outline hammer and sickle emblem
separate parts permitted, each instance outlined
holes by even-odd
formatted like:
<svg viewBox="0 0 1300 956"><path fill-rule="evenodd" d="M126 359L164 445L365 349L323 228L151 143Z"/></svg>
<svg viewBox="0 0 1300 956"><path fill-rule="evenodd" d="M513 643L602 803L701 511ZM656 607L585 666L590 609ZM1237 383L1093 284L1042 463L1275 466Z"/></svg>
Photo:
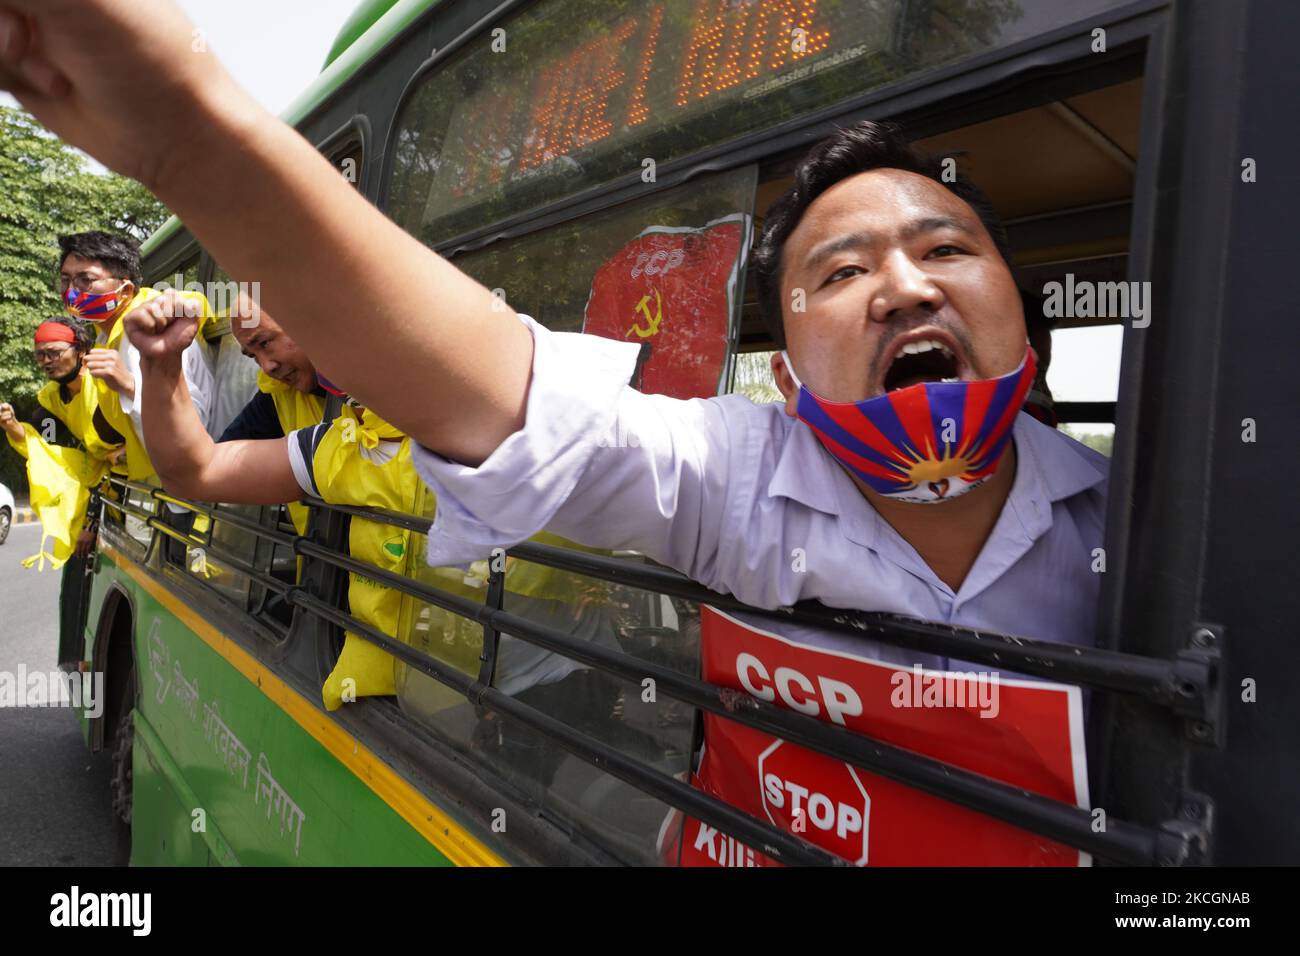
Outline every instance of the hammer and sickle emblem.
<svg viewBox="0 0 1300 956"><path fill-rule="evenodd" d="M647 338L657 334L662 317L662 306L660 294L656 288L654 292L656 303L656 311L652 317L648 304L650 295L644 295L634 311L644 314L647 324L644 329L634 322L624 336L629 337L635 332L639 338Z"/></svg>

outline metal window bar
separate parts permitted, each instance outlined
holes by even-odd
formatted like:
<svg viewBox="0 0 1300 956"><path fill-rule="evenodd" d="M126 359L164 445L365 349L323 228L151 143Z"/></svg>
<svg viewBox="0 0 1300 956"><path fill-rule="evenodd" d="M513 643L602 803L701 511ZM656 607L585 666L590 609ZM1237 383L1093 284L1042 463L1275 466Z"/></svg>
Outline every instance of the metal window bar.
<svg viewBox="0 0 1300 956"><path fill-rule="evenodd" d="M590 764L689 814L782 862L795 865L847 865L846 862L792 835L784 832L674 778L661 773L515 699L421 653L303 591L296 591L291 598L295 604L338 626L371 642L424 674L464 694L466 698L539 731Z"/></svg>
<svg viewBox="0 0 1300 956"><path fill-rule="evenodd" d="M1142 865L1191 862L1197 854L1194 840L1173 820L1157 828L1110 819L1104 832L1094 832L1090 812L782 709L739 692L717 687L666 668L584 642L494 607L480 605L292 535L270 529L224 509L199 506L166 496L170 500L293 548L294 552L346 571L381 581L397 590L484 625L486 637L499 631L635 682L650 675L671 697L1001 820L1115 862ZM578 756L778 860L826 863L826 853L814 860L773 845L775 837L807 844L725 804L701 807L698 791L641 764L494 689L481 678L491 672L496 640L485 641L483 667L473 680L295 587L250 569L252 579L282 589L290 603L371 641L429 676L465 694L468 700L497 710L552 738ZM542 563L595 576L657 590L660 581L675 586L665 592L717 604L719 596L672 572L656 568L626 568L614 559L571 558L566 550L529 544L510 551L523 559L546 558ZM426 531L431 521L410 515L309 501L314 505L408 529ZM776 618L800 619L799 613L766 612ZM878 629L893 625L893 620L873 622ZM755 611L733 600L729 606ZM152 527L162 524L148 515ZM152 495L159 490L141 486Z"/></svg>
<svg viewBox="0 0 1300 956"><path fill-rule="evenodd" d="M370 577L400 591L538 646L634 682L650 676L666 694L699 708L784 739L1030 831L1117 862L1138 865L1186 861L1196 853L1180 827L1170 824L1157 829L1110 818L1103 833L1094 832L1090 812L861 735L791 712L737 691L718 687L667 668L600 647L504 611L492 609L309 542L302 542L302 553L338 568ZM460 675L456 687L466 684L471 701L488 703L498 692ZM380 646L405 660L407 655L432 660L387 636ZM405 650L399 656L393 651L393 644ZM590 741L594 749L609 749ZM743 834L731 833L748 844ZM546 729L526 720L535 729Z"/></svg>
<svg viewBox="0 0 1300 956"><path fill-rule="evenodd" d="M1095 648L1061 644L916 620L891 614L832 609L815 602L802 602L795 607L771 610L751 607L731 596L715 592L670 569L525 541L507 550L511 556L549 567L779 621L793 622L838 631L896 646L1053 680L1139 696L1191 719L1210 720L1214 715L1214 695L1219 677L1214 660L1192 650L1168 660ZM380 509L369 510L308 499L312 505L427 535L432 520Z"/></svg>

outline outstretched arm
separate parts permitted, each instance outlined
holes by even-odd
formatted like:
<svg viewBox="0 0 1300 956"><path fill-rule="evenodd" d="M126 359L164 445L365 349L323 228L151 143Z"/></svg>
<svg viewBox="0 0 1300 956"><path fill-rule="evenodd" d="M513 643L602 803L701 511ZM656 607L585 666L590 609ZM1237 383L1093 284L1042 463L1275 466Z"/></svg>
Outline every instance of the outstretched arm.
<svg viewBox="0 0 1300 956"><path fill-rule="evenodd" d="M296 500L302 494L291 467L286 439L214 443L204 428L192 402L183 371L183 352L193 339L198 323L197 315L171 317L176 301L170 292L139 307L124 318L126 333L139 351L142 386L144 442L165 489L172 494L198 500L253 504L275 504Z"/></svg>
<svg viewBox="0 0 1300 956"><path fill-rule="evenodd" d="M255 104L196 41L192 26L169 0L0 0L0 88L8 88L52 131L121 173L140 180L180 217L230 273L261 281L265 305L328 377L427 447L466 464L479 464L523 423L532 357L532 337L509 310L493 309L491 293L391 223L350 186L306 140Z"/></svg>

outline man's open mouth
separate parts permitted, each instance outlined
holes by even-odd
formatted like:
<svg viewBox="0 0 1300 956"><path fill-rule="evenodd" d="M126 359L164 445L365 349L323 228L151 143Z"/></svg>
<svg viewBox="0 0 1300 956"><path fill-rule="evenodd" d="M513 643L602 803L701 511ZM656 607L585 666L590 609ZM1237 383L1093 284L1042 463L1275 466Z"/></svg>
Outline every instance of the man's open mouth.
<svg viewBox="0 0 1300 956"><path fill-rule="evenodd" d="M965 364L959 356L955 343L942 336L926 334L921 336L911 336L900 345L895 346L895 354L886 371L883 384L884 391L888 392L920 383L937 382L953 382L961 380Z"/></svg>

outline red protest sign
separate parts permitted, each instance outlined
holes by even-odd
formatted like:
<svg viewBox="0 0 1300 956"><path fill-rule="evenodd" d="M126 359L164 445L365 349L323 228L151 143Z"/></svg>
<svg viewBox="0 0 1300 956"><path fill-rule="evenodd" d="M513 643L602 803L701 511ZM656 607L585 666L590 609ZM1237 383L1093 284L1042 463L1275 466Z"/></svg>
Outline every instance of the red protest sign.
<svg viewBox="0 0 1300 956"><path fill-rule="evenodd" d="M1086 809L1088 802L1080 688L1001 677L997 674L924 671L800 644L743 623L711 608L702 608L701 650L705 679L992 778ZM720 717L705 714L705 752L694 785L751 814L858 865L1087 865L1087 854ZM680 846L665 846L665 855L685 865L777 865L689 817L680 834Z"/></svg>
<svg viewBox="0 0 1300 956"><path fill-rule="evenodd" d="M641 367L640 390L679 398L706 397L718 394L723 377L740 260L746 232L746 219L738 215L712 222L702 229L650 226L607 260L595 274L584 316L583 332L649 346L649 355Z"/></svg>

